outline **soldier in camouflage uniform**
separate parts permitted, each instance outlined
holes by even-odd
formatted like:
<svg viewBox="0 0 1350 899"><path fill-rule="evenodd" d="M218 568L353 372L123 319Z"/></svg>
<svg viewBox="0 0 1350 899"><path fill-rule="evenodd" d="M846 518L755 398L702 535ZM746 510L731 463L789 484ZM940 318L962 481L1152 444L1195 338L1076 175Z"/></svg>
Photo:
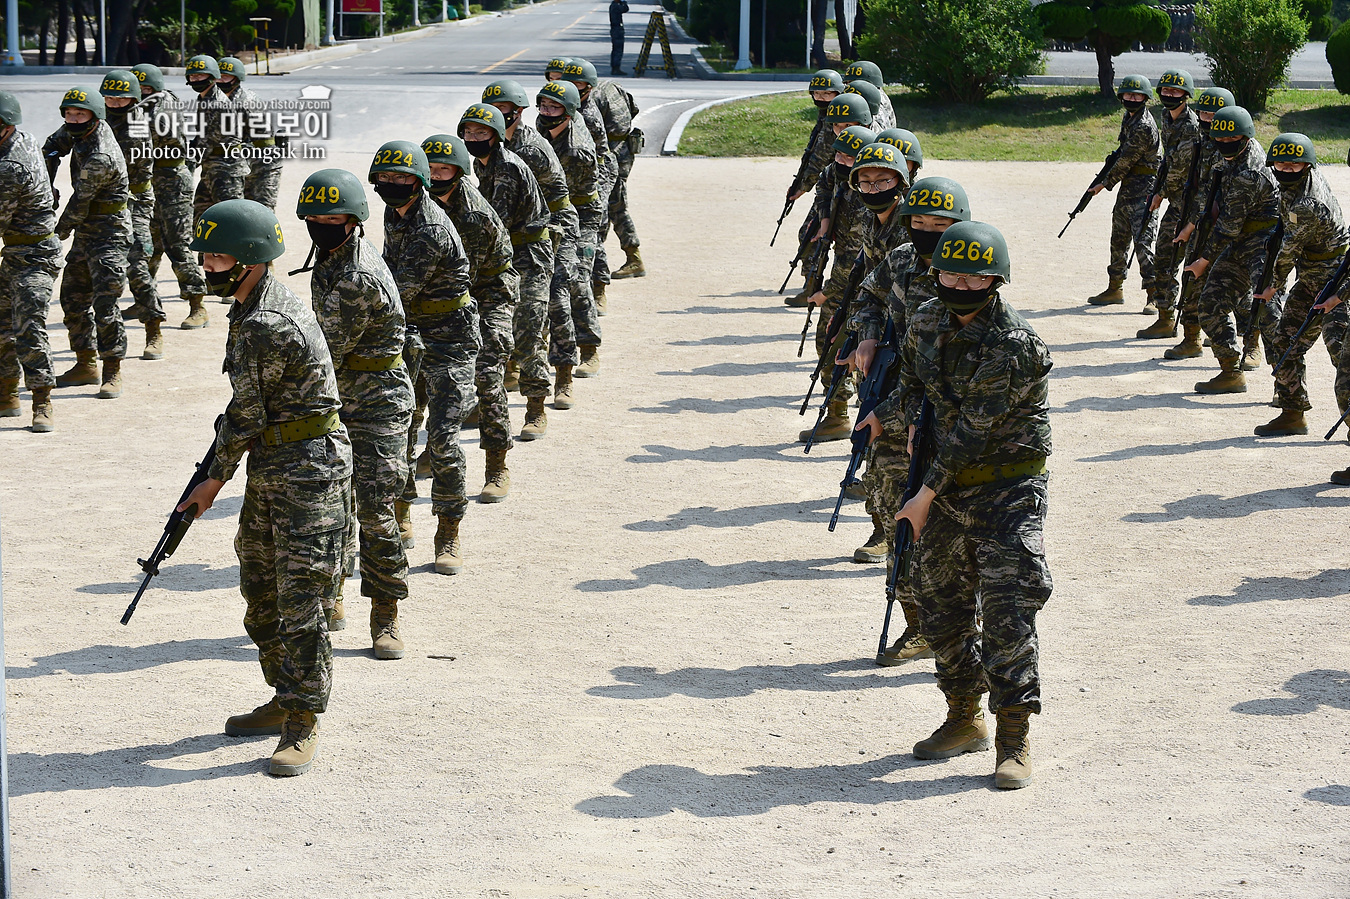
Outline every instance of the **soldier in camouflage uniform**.
<svg viewBox="0 0 1350 899"><path fill-rule="evenodd" d="M600 80L592 64L582 58L572 58L561 77L570 81L577 90L580 101L578 109L579 115L592 139L597 161L596 192L601 201L602 208L595 241L595 254L586 288L593 298L597 316L605 314L602 304L604 296L603 286L597 291L596 285L608 284L611 278L603 238L609 228L609 198L618 177L618 163L616 155L610 148L606 123L600 110L593 90ZM591 377L598 373L599 357L598 350L587 359L583 350L583 358L575 373L577 377Z"/></svg>
<svg viewBox="0 0 1350 899"><path fill-rule="evenodd" d="M1282 366L1274 372L1276 405L1283 411L1271 422L1255 427L1257 436L1282 436L1308 433L1304 412L1312 407L1306 386L1305 352L1315 343L1320 332L1334 366L1341 357L1347 326L1346 307L1338 303L1323 316L1316 317L1291 348L1291 344L1318 294L1336 272L1350 242L1340 205L1318 166L1314 146L1306 134L1285 132L1273 140L1266 159L1278 184L1283 235L1275 262L1271 284L1261 295L1261 329L1266 338L1267 353L1272 365L1289 352ZM1275 300L1292 272L1296 272L1296 280L1281 308Z"/></svg>
<svg viewBox="0 0 1350 899"><path fill-rule="evenodd" d="M434 543L435 571L448 575L458 574L463 564L460 524L467 509L465 455L459 440L460 428L475 402L474 367L481 341L477 306L469 291L469 260L453 223L424 190L430 187L430 167L423 149L409 141L389 141L376 152L368 178L386 205L384 257L399 289L409 329L404 352L412 382L425 378L428 401L427 427L432 479L432 510L439 521ZM395 506L405 547L413 546L410 508L417 497L415 475L410 469L401 502Z"/></svg>
<svg viewBox="0 0 1350 899"><path fill-rule="evenodd" d="M189 314L181 325L181 329L194 329L209 325L209 316L203 304L207 289L203 273L195 255L188 250L193 220L193 177L186 164L186 142L181 132L180 102L174 94L166 89L162 72L155 66L143 63L132 68L140 82L142 119L148 127L155 153L152 180L154 195L154 212L151 233L153 252L149 265L151 279L155 278L162 255L167 255L179 284L180 295L189 302Z"/></svg>
<svg viewBox="0 0 1350 899"><path fill-rule="evenodd" d="M219 87L240 112L249 158L249 170L244 182L244 196L272 209L276 208L284 158L283 149L271 131L270 113L261 98L243 85L246 75L245 65L235 57L223 57L217 61L221 72Z"/></svg>
<svg viewBox="0 0 1350 899"><path fill-rule="evenodd" d="M99 384L98 398L116 398L122 393L121 364L126 352L126 335L118 302L126 283L126 269L132 235L128 205L128 175L125 161L114 135L104 120L106 113L101 94L79 87L68 89L60 104L66 124L46 140L43 155L55 153L73 137L70 162L73 194L57 222L55 234L63 240L74 233L60 289L60 298L71 347L76 352L77 364L56 378L57 387ZM104 362L101 380L94 361L100 356Z"/></svg>
<svg viewBox="0 0 1350 899"><path fill-rule="evenodd" d="M229 717L224 728L228 736L282 734L268 770L275 776L300 775L310 768L318 748L318 717L327 707L332 682L332 653L324 612L340 592L345 537L350 513L351 444L339 417L340 398L327 343L312 310L272 275L269 263L284 253L283 233L272 211L242 198L209 207L198 223L191 249L204 254L204 265L214 293L233 297L225 362L233 393L215 437L215 456L207 475L178 509L205 512L248 452L247 480L235 543L240 567L240 588L246 602L245 628L257 647L264 678L276 695L253 712Z"/></svg>
<svg viewBox="0 0 1350 899"><path fill-rule="evenodd" d="M1127 253L1132 240L1143 284L1148 289L1155 281L1153 265L1158 216L1150 207L1152 188L1161 159L1162 147L1158 126L1145 106L1154 95L1148 79L1140 75L1131 75L1122 79L1116 93L1125 108L1119 134L1119 156L1103 181L1089 188L1094 195L1121 185L1113 210L1108 271L1109 285L1104 291L1088 299L1091 305L1116 305L1124 303L1123 288L1127 271Z"/></svg>
<svg viewBox="0 0 1350 899"><path fill-rule="evenodd" d="M635 127L636 105L631 95L616 82L604 81L595 90L595 98L604 120L610 148L616 158L617 171L616 180L608 199L608 217L626 257L625 263L611 274L611 278L620 279L645 276L645 267L641 257L640 242L629 207L627 185L635 160L645 146L645 135L641 129ZM608 230L599 234L602 248Z"/></svg>
<svg viewBox="0 0 1350 899"><path fill-rule="evenodd" d="M575 334L575 344L569 344L567 323L556 308L550 308L554 331L549 360L556 368L555 407L561 397L566 408L572 404L572 376L575 365L588 365L598 370L601 338L597 310L591 288L591 271L594 262L598 229L605 216L605 204L598 191L599 166L594 143L580 116L580 99L574 85L565 81L550 81L541 89L536 98L539 109L536 123L555 151L566 176L571 200L579 215L578 269L571 293L571 324Z"/></svg>
<svg viewBox="0 0 1350 899"><path fill-rule="evenodd" d="M0 231L3 235L3 249L0 253L0 417L17 417L20 413L19 392L20 374L32 394L34 433L52 432L54 417L50 396L55 379L46 325L47 309L52 297L54 280L61 267L61 244L54 233L56 221L52 191L34 136L17 128L22 121L20 102L12 93L0 90Z"/></svg>
<svg viewBox="0 0 1350 899"><path fill-rule="evenodd" d="M1023 788L1031 778L1028 731L1030 714L1041 712L1035 616L1051 595L1052 579L1044 556L1043 535L1047 495L1046 460L1051 451L1048 399L1049 352L1028 322L999 296L998 287L1010 277L1006 243L995 227L979 222L958 222L945 230L933 253L938 299L918 308L909 321L902 349L900 396L909 425L920 423L924 406L931 403L932 457L918 494L904 505L896 519L909 520L917 539L913 587L924 635L936 658L937 679L949 706L947 720L928 738L914 745L915 757L939 759L990 747L979 697L988 689L990 708L997 716L995 785L1000 788Z"/></svg>
<svg viewBox="0 0 1350 899"><path fill-rule="evenodd" d="M413 404L412 386L402 355L406 335L403 308L393 277L380 255L357 231L370 214L365 194L358 177L346 171L328 168L307 178L297 204L297 216L305 221L313 244L312 305L333 361L341 405L341 419L351 439L354 520L348 530L343 571L349 570L359 532L362 595L371 599L370 630L376 659L402 659L405 649L398 627L398 603L407 598L407 559L394 509L406 485L408 472L407 439ZM345 611L340 594L327 612L329 631L345 628Z"/></svg>
<svg viewBox="0 0 1350 899"><path fill-rule="evenodd" d="M421 142L431 167L431 196L443 208L460 235L469 260L470 293L478 305L482 345L477 356L475 382L478 399L480 445L486 454L485 484L478 499L485 503L501 502L508 495L511 482L506 455L513 446L507 394L504 384L505 370L512 351L514 313L519 294L519 277L512 266L513 252L511 233L492 206L465 175L473 168L473 159L464 141L454 135L435 134ZM500 135L496 144L503 155L511 152L500 145ZM532 195L543 201L536 184ZM481 107L501 117L495 107ZM460 125L478 120L466 117Z"/></svg>
<svg viewBox="0 0 1350 899"><path fill-rule="evenodd" d="M186 81L199 96L196 108L189 166L200 165L200 178L194 198L194 215L197 219L208 206L228 199L243 198L245 179L249 172L249 164L243 157L242 135L245 125L238 109L217 84L221 74L217 61L209 56L199 55L189 59L186 66Z"/></svg>
<svg viewBox="0 0 1350 899"><path fill-rule="evenodd" d="M874 130L885 130L880 127L880 113L883 94L880 90L869 82L860 79L854 81L847 86L845 93L856 94L863 97L868 106L872 119L870 127Z"/></svg>
<svg viewBox="0 0 1350 899"><path fill-rule="evenodd" d="M1244 349L1238 348L1237 335L1247 331L1252 293L1265 262L1269 239L1279 220L1280 201L1278 187L1265 161L1265 154L1255 138L1254 124L1248 111L1238 106L1222 108L1213 118L1210 129L1224 159L1205 207L1214 209L1215 221L1199 256L1185 271L1204 282L1199 294L1199 320L1222 371L1212 380L1197 383L1195 391L1206 394L1246 392L1244 371L1259 366L1259 330L1244 340Z"/></svg>
<svg viewBox="0 0 1350 899"><path fill-rule="evenodd" d="M1156 212L1165 199L1169 207L1160 222L1154 258L1154 282L1148 288L1149 298L1144 312L1157 311L1158 321L1136 333L1142 339L1169 338L1175 333L1178 290L1177 272L1182 260L1182 247L1174 241L1184 221L1187 188L1190 183L1198 184L1198 156L1202 141L1198 118L1188 101L1194 94L1193 79L1188 71L1172 68L1159 77L1158 94L1165 111L1161 118L1161 138L1163 149L1163 165L1149 204L1149 212ZM1192 168L1196 168L1196 180L1192 182Z"/></svg>
<svg viewBox="0 0 1350 899"><path fill-rule="evenodd" d="M880 131L896 127L897 121L893 106L885 90L885 82L879 67L871 61L860 60L850 64L843 74L844 85L852 86L860 82L865 82L873 86L880 95L879 107L872 123L873 130Z"/></svg>

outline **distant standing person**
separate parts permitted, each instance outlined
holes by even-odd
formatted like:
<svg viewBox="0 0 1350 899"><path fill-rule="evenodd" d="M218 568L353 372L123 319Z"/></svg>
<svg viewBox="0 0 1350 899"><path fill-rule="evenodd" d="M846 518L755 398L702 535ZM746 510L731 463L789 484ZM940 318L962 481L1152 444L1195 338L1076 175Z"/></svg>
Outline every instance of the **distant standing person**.
<svg viewBox="0 0 1350 899"><path fill-rule="evenodd" d="M610 31L612 48L611 53L611 76L628 75L621 68L625 39L625 34L623 20L623 14L629 12L629 4L624 0L611 0L609 7Z"/></svg>

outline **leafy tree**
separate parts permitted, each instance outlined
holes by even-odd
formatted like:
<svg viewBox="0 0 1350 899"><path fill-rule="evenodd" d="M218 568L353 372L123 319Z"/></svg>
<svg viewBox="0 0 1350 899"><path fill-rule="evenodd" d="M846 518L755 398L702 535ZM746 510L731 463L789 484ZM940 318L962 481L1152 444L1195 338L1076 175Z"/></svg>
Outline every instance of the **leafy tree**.
<svg viewBox="0 0 1350 899"><path fill-rule="evenodd" d="M1155 5L1156 0L1052 0L1037 7L1036 13L1047 38L1075 42L1086 41L1096 51L1099 88L1104 97L1114 97L1115 88L1114 57L1134 47L1136 43L1157 45L1165 43L1171 31L1171 21L1168 15Z"/></svg>
<svg viewBox="0 0 1350 899"><path fill-rule="evenodd" d="M1299 0L1204 0L1196 6L1197 45L1208 58L1212 81L1233 91L1238 103L1254 114L1265 110L1270 92L1284 80L1292 57L1306 43L1309 26L1302 16Z"/></svg>

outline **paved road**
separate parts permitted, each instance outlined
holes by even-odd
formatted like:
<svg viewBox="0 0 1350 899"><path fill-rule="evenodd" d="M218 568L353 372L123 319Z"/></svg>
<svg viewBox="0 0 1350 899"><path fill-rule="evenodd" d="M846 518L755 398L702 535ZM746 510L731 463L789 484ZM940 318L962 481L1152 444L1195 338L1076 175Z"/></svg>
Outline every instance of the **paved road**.
<svg viewBox="0 0 1350 899"><path fill-rule="evenodd" d="M1115 58L1114 65L1118 77L1125 74L1142 74L1154 81L1168 68L1182 68L1188 70L1203 84L1209 85L1207 59L1202 55L1177 52L1150 53L1146 52L1129 52ZM1333 79L1330 66L1325 57L1326 42L1308 43L1292 60L1287 78L1292 82L1316 82L1330 85ZM1046 76L1096 78L1097 68L1095 55L1087 52L1048 52Z"/></svg>

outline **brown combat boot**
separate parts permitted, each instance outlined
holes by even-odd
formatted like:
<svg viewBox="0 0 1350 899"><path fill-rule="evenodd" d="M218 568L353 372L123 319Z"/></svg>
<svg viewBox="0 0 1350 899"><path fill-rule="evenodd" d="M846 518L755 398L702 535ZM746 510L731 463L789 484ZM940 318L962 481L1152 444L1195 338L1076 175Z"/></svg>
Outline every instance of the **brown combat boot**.
<svg viewBox="0 0 1350 899"><path fill-rule="evenodd" d="M519 439L523 441L533 441L545 435L548 425L545 407L545 397L528 397L524 425L520 433Z"/></svg>
<svg viewBox="0 0 1350 899"><path fill-rule="evenodd" d="M605 316L607 311L606 282L598 281L592 281L593 294L597 307L598 316Z"/></svg>
<svg viewBox="0 0 1350 899"><path fill-rule="evenodd" d="M503 501L509 493L511 481L510 474L506 461L507 451L503 450L487 450L486 455L486 464L485 485L478 500L482 503L497 503Z"/></svg>
<svg viewBox="0 0 1350 899"><path fill-rule="evenodd" d="M159 360L163 358L163 341L161 323L157 320L150 320L145 323L146 342L142 355L142 360Z"/></svg>
<svg viewBox="0 0 1350 899"><path fill-rule="evenodd" d="M1241 360L1241 371L1255 371L1261 366L1262 356L1260 349L1260 334L1257 332L1248 337L1244 337L1243 352Z"/></svg>
<svg viewBox="0 0 1350 899"><path fill-rule="evenodd" d="M857 563L872 564L885 562L888 550L887 541L887 533L883 523L877 513L873 512L872 517L874 527L871 535L864 545L855 550L852 560Z"/></svg>
<svg viewBox="0 0 1350 899"><path fill-rule="evenodd" d="M847 401L837 399L831 401L827 409L827 414L815 431L814 443L820 443L847 439L851 436L853 425L848 413ZM811 439L812 429L805 429L799 433L799 442L804 443Z"/></svg>
<svg viewBox="0 0 1350 899"><path fill-rule="evenodd" d="M1123 279L1111 279L1107 288L1100 293L1089 298L1087 302L1093 306L1119 305L1124 303L1123 287L1124 283Z"/></svg>
<svg viewBox="0 0 1350 899"><path fill-rule="evenodd" d="M438 527L434 541L435 569L439 574L454 575L461 571L463 564L459 527L462 519L445 516L438 516Z"/></svg>
<svg viewBox="0 0 1350 899"><path fill-rule="evenodd" d="M893 667L904 663L912 659L934 658L934 653L921 633L918 612L915 606L902 602L901 606L907 625L903 633L890 647L885 650L877 660L878 664L885 667Z"/></svg>
<svg viewBox="0 0 1350 899"><path fill-rule="evenodd" d="M1159 310L1156 291L1149 289L1146 294L1146 302L1140 313L1144 315L1157 315Z"/></svg>
<svg viewBox="0 0 1350 899"><path fill-rule="evenodd" d="M225 725L225 734L231 736L248 736L280 734L285 721L286 712L280 706L277 699L274 697L265 704L255 708L252 712L228 718Z"/></svg>
<svg viewBox="0 0 1350 899"><path fill-rule="evenodd" d="M509 392L515 392L519 390L519 366L513 359L507 365L504 377L504 389Z"/></svg>
<svg viewBox="0 0 1350 899"><path fill-rule="evenodd" d="M946 720L930 737L915 744L912 752L916 758L928 760L945 759L964 753L987 750L991 744L979 696L968 697L946 696L949 711Z"/></svg>
<svg viewBox="0 0 1350 899"><path fill-rule="evenodd" d="M1196 383L1194 388L1197 393L1213 395L1218 394L1245 393L1247 389L1245 376L1238 366L1239 360L1235 359L1228 362L1221 362L1221 373L1210 380Z"/></svg>
<svg viewBox="0 0 1350 899"><path fill-rule="evenodd" d="M1029 784L1033 774L1029 757L1030 748L1029 729L1030 710L1024 707L1011 707L997 712L995 785L1001 789L1019 789Z"/></svg>
<svg viewBox="0 0 1350 899"><path fill-rule="evenodd" d="M415 476L421 478L431 476L431 460L429 447L424 447L423 451L419 454L415 462Z"/></svg>
<svg viewBox="0 0 1350 899"><path fill-rule="evenodd" d="M2 378L0 382L0 417L17 417L21 415L21 410L19 394L19 382L17 378Z"/></svg>
<svg viewBox="0 0 1350 899"><path fill-rule="evenodd" d="M1257 436L1277 436L1306 435L1309 431L1303 411L1285 409L1275 418L1266 424L1258 426L1253 430Z"/></svg>
<svg viewBox="0 0 1350 899"><path fill-rule="evenodd" d="M372 641L372 650L376 659L386 660L401 659L405 653L405 646L400 637L398 623L397 604L396 600L372 600L370 619L370 626Z"/></svg>
<svg viewBox="0 0 1350 899"><path fill-rule="evenodd" d="M1159 311L1157 321L1145 328L1137 331L1136 338L1141 339L1161 339L1173 337L1176 327L1176 310L1171 310Z"/></svg>
<svg viewBox="0 0 1350 899"><path fill-rule="evenodd" d="M100 389L96 395L97 398L108 399L120 397L122 390L122 379L120 371L121 359L105 359L103 363L103 374Z"/></svg>
<svg viewBox="0 0 1350 899"><path fill-rule="evenodd" d="M51 387L36 387L32 389L33 419L31 428L34 433L48 433L54 431L54 409L51 400Z"/></svg>
<svg viewBox="0 0 1350 899"><path fill-rule="evenodd" d="M590 378L598 375L600 366L599 346L579 346L581 364L574 369L574 376L578 378Z"/></svg>
<svg viewBox="0 0 1350 899"><path fill-rule="evenodd" d="M784 305L792 308L803 308L809 305L809 294L804 290L797 294L786 297L784 300Z"/></svg>
<svg viewBox="0 0 1350 899"><path fill-rule="evenodd" d="M1203 352L1200 342L1200 336L1201 330L1198 324L1183 324L1184 335L1182 341L1164 352L1164 358L1171 360L1176 360L1194 358L1201 356Z"/></svg>
<svg viewBox="0 0 1350 899"><path fill-rule="evenodd" d="M185 298L188 300L190 309L189 314L181 324L180 329L187 330L203 328L209 325L209 315L204 305L204 298L200 295L190 295Z"/></svg>
<svg viewBox="0 0 1350 899"><path fill-rule="evenodd" d="M621 279L645 276L645 269L641 256L640 248L636 247L629 249L625 247L626 263L616 271L611 273L611 279Z"/></svg>
<svg viewBox="0 0 1350 899"><path fill-rule="evenodd" d="M415 541L413 527L411 519L411 510L412 504L409 502L395 501L395 516L399 527L401 540L405 549L411 549L415 547Z"/></svg>
<svg viewBox="0 0 1350 899"><path fill-rule="evenodd" d="M77 361L69 370L57 376L56 386L62 388L76 386L96 385L100 383L97 362L97 353L92 350L81 350L76 352Z"/></svg>
<svg viewBox="0 0 1350 899"><path fill-rule="evenodd" d="M573 387L573 365L558 365L556 371L554 393L554 405L556 409L564 410L572 408L574 404Z"/></svg>
<svg viewBox="0 0 1350 899"><path fill-rule="evenodd" d="M275 776L293 776L302 774L309 770L317 753L319 724L317 713L309 710L287 712L281 739L270 761L269 773Z"/></svg>
<svg viewBox="0 0 1350 899"><path fill-rule="evenodd" d="M345 614L345 608L341 584L337 595L331 608L324 608L328 632L334 632L344 630L347 625Z"/></svg>
<svg viewBox="0 0 1350 899"><path fill-rule="evenodd" d="M123 321L139 321L149 310L137 300L120 313Z"/></svg>
<svg viewBox="0 0 1350 899"><path fill-rule="evenodd" d="M1342 486L1350 486L1350 468L1334 471L1330 476L1330 481L1335 484Z"/></svg>

